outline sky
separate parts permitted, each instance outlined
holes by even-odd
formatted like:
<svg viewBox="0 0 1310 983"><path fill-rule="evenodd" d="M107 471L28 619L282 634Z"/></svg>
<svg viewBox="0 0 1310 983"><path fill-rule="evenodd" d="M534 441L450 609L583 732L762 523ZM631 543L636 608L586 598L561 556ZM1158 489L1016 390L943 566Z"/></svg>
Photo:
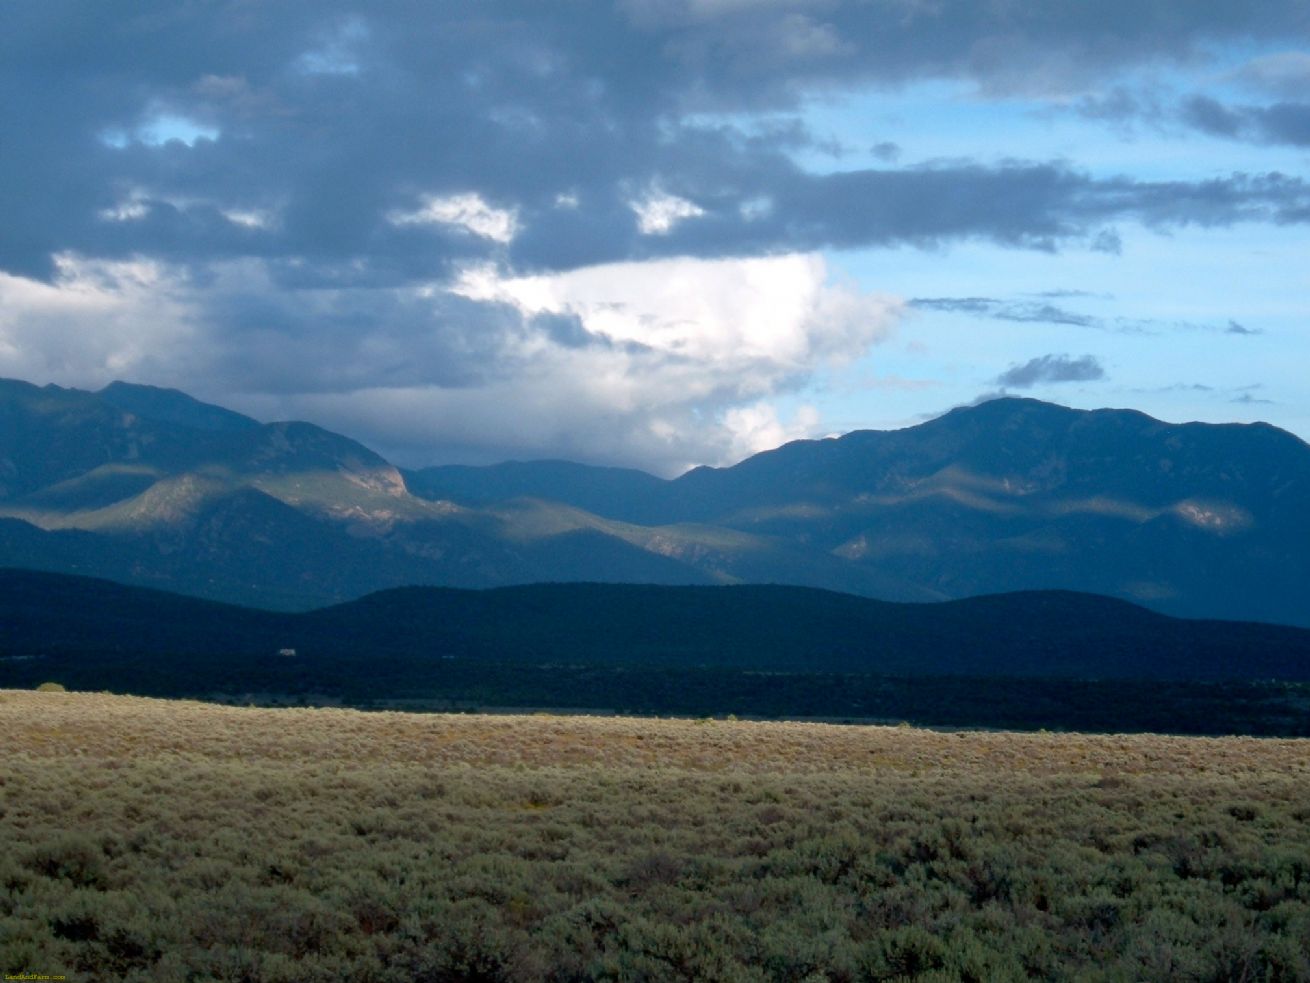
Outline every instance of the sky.
<svg viewBox="0 0 1310 983"><path fill-rule="evenodd" d="M5 0L0 50L0 376L93 389L116 379L177 388L265 420L303 418L356 438L405 466L557 457L674 475L695 464L724 464L795 438L908 425L1001 393L1084 407L1131 407L1168 421L1267 421L1310 439L1310 5L1303 0L651 0L278 2L274 0Z"/></svg>

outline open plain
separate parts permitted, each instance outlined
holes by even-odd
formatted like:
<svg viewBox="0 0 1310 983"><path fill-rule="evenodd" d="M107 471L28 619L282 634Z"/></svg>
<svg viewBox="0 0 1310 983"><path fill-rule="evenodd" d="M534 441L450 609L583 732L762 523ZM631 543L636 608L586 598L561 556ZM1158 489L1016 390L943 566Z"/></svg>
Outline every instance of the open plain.
<svg viewBox="0 0 1310 983"><path fill-rule="evenodd" d="M0 691L0 948L6 973L64 974L69 980L854 980L871 979L1310 980L1310 741L990 732L712 720L372 713L327 709L250 709L99 694Z"/></svg>

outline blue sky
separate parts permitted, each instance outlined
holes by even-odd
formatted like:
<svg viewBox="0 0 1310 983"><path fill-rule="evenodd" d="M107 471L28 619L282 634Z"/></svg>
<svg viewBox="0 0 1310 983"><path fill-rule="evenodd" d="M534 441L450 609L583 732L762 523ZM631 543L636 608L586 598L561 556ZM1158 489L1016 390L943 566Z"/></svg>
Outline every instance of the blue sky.
<svg viewBox="0 0 1310 983"><path fill-rule="evenodd" d="M1167 420L1268 421L1310 438L1310 8L1302 0L1003 3L999 0L635 0L569 3L205 3L52 2L11 7L0 53L0 375L95 389L116 378L175 387L263 418L307 418L354 436L405 464L560 457L674 473L696 463L726 463L794 437L906 425L1002 391L1084 407L1133 407Z"/></svg>

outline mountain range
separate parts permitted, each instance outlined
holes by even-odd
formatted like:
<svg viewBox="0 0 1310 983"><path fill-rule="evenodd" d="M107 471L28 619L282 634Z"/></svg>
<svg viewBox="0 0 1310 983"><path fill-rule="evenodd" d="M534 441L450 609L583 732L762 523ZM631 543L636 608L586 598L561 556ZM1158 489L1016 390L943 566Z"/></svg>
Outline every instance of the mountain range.
<svg viewBox="0 0 1310 983"><path fill-rule="evenodd" d="M353 440L307 423L263 423L174 391L118 382L96 392L0 380L0 565L92 576L262 608L305 610L400 586L492 587L547 581L625 582L671 585L773 583L814 587L894 601L934 601L1021 590L1079 591L1118 597L1171 615L1310 625L1310 445L1270 425L1170 424L1127 410L1078 411L1030 399L1003 398L959 409L914 427L791 443L725 468L700 467L669 481L638 471L552 461L402 470Z"/></svg>

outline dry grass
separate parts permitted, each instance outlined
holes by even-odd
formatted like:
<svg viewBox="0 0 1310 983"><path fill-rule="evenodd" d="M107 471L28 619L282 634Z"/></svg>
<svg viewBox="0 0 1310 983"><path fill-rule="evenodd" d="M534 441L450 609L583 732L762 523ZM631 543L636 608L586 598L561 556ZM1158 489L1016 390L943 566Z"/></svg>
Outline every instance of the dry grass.
<svg viewBox="0 0 1310 983"><path fill-rule="evenodd" d="M442 766L514 765L564 767L605 766L761 773L818 772L919 772L1051 776L1111 772L1121 776L1227 776L1249 782L1257 774L1310 780L1310 740L988 732L942 732L904 727L850 726L811 723L596 717L590 716L372 713L335 709L260 709L88 693L43 693L0 690L0 719L9 755L120 758L143 754L178 753L219 761L276 762L338 759L360 765L372 762Z"/></svg>
<svg viewBox="0 0 1310 983"><path fill-rule="evenodd" d="M65 973L81 979L378 979L728 979L1310 979L1310 741L929 731L813 724L537 716L424 715L321 709L245 709L94 694L0 691L0 946L7 972Z"/></svg>

